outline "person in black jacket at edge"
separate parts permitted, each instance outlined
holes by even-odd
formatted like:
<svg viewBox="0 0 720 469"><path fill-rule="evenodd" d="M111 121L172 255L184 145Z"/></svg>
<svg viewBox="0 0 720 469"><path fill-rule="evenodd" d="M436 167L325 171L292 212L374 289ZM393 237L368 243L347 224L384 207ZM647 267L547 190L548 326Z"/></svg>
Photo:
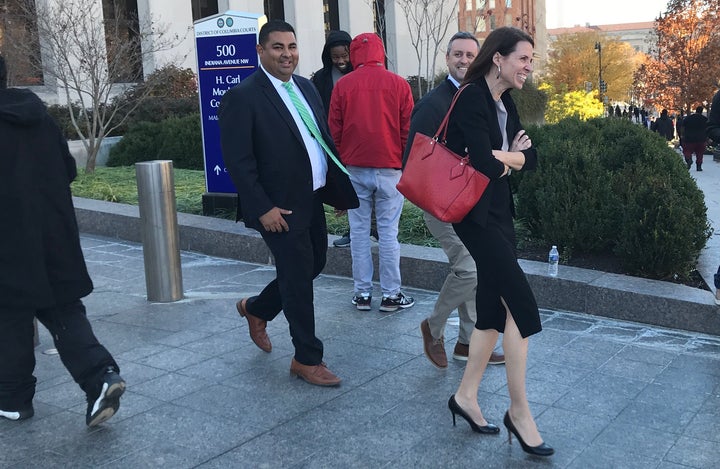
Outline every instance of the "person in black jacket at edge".
<svg viewBox="0 0 720 469"><path fill-rule="evenodd" d="M70 184L77 174L76 166L65 139L38 96L28 90L7 88L7 71L4 60L0 57L0 202L2 209L2 227L0 241L0 329L4 336L0 343L0 417L16 421L34 416L33 399L37 381L33 374L35 366L33 318L37 318L50 332L62 362L86 395L87 401L86 425L93 427L112 417L118 410L120 396L125 392L125 381L120 377L118 365L105 347L100 344L94 334L81 299L93 290L81 247L78 228L71 196Z"/></svg>

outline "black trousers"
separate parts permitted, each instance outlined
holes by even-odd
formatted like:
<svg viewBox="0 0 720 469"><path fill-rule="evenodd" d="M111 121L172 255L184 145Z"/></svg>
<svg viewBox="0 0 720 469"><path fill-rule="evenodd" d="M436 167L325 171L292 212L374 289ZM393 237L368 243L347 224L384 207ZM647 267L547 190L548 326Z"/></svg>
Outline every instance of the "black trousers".
<svg viewBox="0 0 720 469"><path fill-rule="evenodd" d="M35 311L29 310L12 310L0 309L0 327L3 337L0 341L0 409L8 411L24 410L31 406L35 390L36 379L33 374L36 361L33 341L34 335L33 318L35 317L48 329L52 336L62 362L73 378L87 394L94 396L99 392L101 379L108 367L114 367L119 373L119 367L110 354L97 340L88 321L83 303L79 300L68 304Z"/></svg>
<svg viewBox="0 0 720 469"><path fill-rule="evenodd" d="M308 228L298 229L278 233L262 232L263 238L274 257L276 266L276 278L267 285L259 295L249 298L246 304L247 312L266 321L272 321L282 310L289 324L290 333L295 350L295 359L303 365L317 365L322 362L323 352L323 343L315 336L313 281L320 273L326 264L327 246L327 227L322 203L316 194L311 222Z"/></svg>

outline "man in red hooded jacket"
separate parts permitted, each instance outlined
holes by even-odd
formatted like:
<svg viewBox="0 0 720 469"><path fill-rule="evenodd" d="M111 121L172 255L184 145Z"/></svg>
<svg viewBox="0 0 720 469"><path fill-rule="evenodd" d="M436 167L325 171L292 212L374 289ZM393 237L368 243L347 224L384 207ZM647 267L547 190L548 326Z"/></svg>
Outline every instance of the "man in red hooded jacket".
<svg viewBox="0 0 720 469"><path fill-rule="evenodd" d="M360 200L360 207L348 212L350 231L354 286L353 304L360 310L371 309L373 268L370 239L370 218L374 206L377 221L379 261L379 276L382 293L380 311L391 312L411 307L415 301L401 292L400 249L397 239L399 220L405 198L395 189L401 174L403 152L407 141L413 102L411 90L406 80L384 68L385 50L379 37L372 33L363 33L354 38L350 45L350 60L355 70L338 81L333 90L330 103L329 122L331 133Z"/></svg>

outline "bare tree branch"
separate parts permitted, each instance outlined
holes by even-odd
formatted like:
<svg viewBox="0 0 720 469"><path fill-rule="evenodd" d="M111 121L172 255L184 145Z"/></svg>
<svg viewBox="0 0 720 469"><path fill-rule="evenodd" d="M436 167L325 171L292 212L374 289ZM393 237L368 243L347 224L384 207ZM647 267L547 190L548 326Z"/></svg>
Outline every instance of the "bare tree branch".
<svg viewBox="0 0 720 469"><path fill-rule="evenodd" d="M94 171L97 154L104 138L123 123L144 98L141 94L133 102L113 103L113 96L144 79L142 65L147 58L159 52L172 49L182 38L170 35L166 26L159 25L149 18L141 22L123 9L124 3L114 0L105 3L112 7L103 9L103 2L98 0L57 0L37 2L33 0L19 0L21 13L27 23L36 25L42 60L36 65L46 80L57 83L62 91L69 106L70 118L87 152L86 172ZM12 46L27 56L31 56L30 45L19 41L14 41ZM74 109L71 104L77 104L79 110ZM147 89L145 96L153 90Z"/></svg>

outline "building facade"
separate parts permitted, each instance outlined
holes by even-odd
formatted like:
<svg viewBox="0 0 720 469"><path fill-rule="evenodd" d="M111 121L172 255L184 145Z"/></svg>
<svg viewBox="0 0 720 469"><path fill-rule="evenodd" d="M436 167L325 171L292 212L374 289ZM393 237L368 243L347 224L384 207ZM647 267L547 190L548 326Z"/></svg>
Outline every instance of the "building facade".
<svg viewBox="0 0 720 469"><path fill-rule="evenodd" d="M404 77L418 75L419 67L408 18L403 9L412 3L393 0L85 0L97 2L98 22L107 21L114 11L121 11L132 24L128 29L148 21L165 27L167 35L177 38L175 46L143 57L141 68L144 76L169 63L197 70L194 45L193 22L205 17L230 10L233 11L266 15L269 19L283 19L294 26L300 49L300 62L296 73L307 77L322 66L321 57L326 31L333 29L343 29L353 36L365 32L377 32L383 39L386 46L388 68ZM63 94L56 84L44 77L42 71L32 73L31 68L23 65L23 60L40 62L44 67L51 59L41 55L39 46L35 57L29 57L25 54L13 54L10 33L25 35L25 40L42 43L43 38L33 34L33 21L21 21L18 5L29 0L0 0L0 53L9 57L12 64L11 84L17 86L31 86L49 103L63 103ZM440 44L436 62L438 68L444 68L444 50L446 38ZM436 0L445 4L446 10L457 14L457 0ZM35 0L36 5L60 4L66 0ZM448 37L455 32L452 25L448 30ZM147 48L152 48L152 44L146 43Z"/></svg>
<svg viewBox="0 0 720 469"><path fill-rule="evenodd" d="M599 32L611 39L630 44L636 51L648 54L651 48L656 40L654 32L654 22L641 22L637 23L616 24L602 25L594 25L576 26L569 28L557 28L547 30L550 47L559 35L574 34L586 32Z"/></svg>
<svg viewBox="0 0 720 469"><path fill-rule="evenodd" d="M475 34L481 43L491 31L504 26L516 27L525 31L532 36L535 42L535 72L541 72L546 61L547 37L545 25L546 5L544 0L459 0L458 21L458 28Z"/></svg>

